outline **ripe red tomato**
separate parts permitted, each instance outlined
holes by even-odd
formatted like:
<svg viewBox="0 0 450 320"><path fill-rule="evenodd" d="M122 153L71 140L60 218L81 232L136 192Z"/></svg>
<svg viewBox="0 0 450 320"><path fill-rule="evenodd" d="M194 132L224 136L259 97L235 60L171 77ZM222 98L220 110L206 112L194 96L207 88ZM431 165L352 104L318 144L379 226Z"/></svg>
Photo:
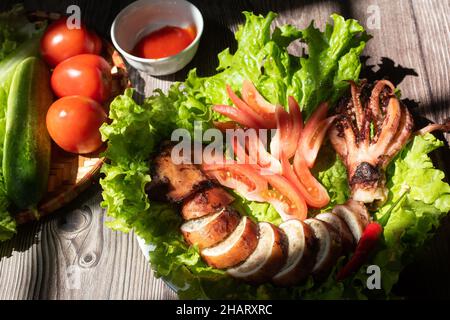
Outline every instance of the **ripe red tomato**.
<svg viewBox="0 0 450 320"><path fill-rule="evenodd" d="M98 55L101 53L102 49L102 41L98 35L95 32L91 31L90 30L89 34L94 44L94 50L93 54L97 54Z"/></svg>
<svg viewBox="0 0 450 320"><path fill-rule="evenodd" d="M82 54L68 59L59 64L54 70L51 79L51 86L56 96L61 97L76 95L82 95L93 99L100 103L106 102L110 98L112 82L111 68L107 61L98 55L88 54Z"/></svg>
<svg viewBox="0 0 450 320"><path fill-rule="evenodd" d="M107 116L101 105L95 101L89 98L80 96L68 96L60 99L53 103L49 109L46 118L47 129L51 137L55 142L59 146L66 151L73 153L84 154L91 153L99 149L102 144L101 136L99 129L102 124L107 121Z"/></svg>
<svg viewBox="0 0 450 320"><path fill-rule="evenodd" d="M41 53L46 62L52 67L71 57L85 53L100 54L101 50L101 41L96 34L90 31L83 25L81 25L80 29L69 29L67 26L67 17L63 17L53 23L48 27L41 40Z"/></svg>

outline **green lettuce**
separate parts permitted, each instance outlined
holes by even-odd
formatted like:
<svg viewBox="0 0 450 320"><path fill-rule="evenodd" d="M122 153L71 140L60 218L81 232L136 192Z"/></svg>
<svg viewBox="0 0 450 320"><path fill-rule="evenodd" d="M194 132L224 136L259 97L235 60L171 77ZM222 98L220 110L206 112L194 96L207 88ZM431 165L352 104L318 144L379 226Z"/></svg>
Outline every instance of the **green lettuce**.
<svg viewBox="0 0 450 320"><path fill-rule="evenodd" d="M311 25L303 31L291 26L281 26L270 33L270 26L276 14L270 13L265 17L245 13L246 23L237 30L236 37L239 46L233 55L227 49L219 55L218 73L210 77L199 77L195 70L191 71L186 81L172 86L167 94L158 91L140 105L135 102L132 90L128 90L111 104L110 115L112 122L101 129L104 140L108 140L108 148L105 154L110 161L103 168L104 177L101 181L104 200L102 205L108 209L109 227L124 231L133 230L151 246L150 261L155 273L176 290L181 298L194 299L218 298L241 299L321 299L387 297L401 270L413 250L420 247L438 224L440 218L449 211L448 185L442 182L443 174L433 166L427 154L441 144L433 136L417 137L400 153L387 169L387 183L390 191L389 199L376 215L378 217L385 213L401 195L405 182L409 184L409 193L395 209L385 229L383 245L372 261L382 268L383 290L375 294L365 289L366 274L362 270L352 278L337 283L334 270L325 281L317 283L310 279L300 286L277 288L269 284L251 286L237 281L225 275L223 271L211 268L202 261L198 248L187 246L179 230L182 220L176 209L169 204L149 201L145 193L145 186L150 180L149 160L158 150L159 142L169 138L172 130L180 127L194 132L194 121L200 121L203 129L210 127L212 121L222 117L211 112L210 105L216 103L229 103L224 88L229 83L236 92L244 79L251 79L270 102L285 104L288 95L294 95L301 103L305 114L309 114L319 102L326 100L335 101L347 87L347 80L357 80L361 66L359 56L368 37L358 22L333 15L334 24L327 25L322 33ZM314 173L330 193L331 205L345 202L349 194L345 167L330 147L324 147ZM243 213L258 221L280 222L279 216L270 205L247 201L236 194L235 206ZM308 45L308 56L299 58L288 54L287 45L299 38ZM340 260L335 271L345 262Z"/></svg>
<svg viewBox="0 0 450 320"><path fill-rule="evenodd" d="M24 7L20 4L16 4L8 11L0 13L0 62L17 50L20 45L33 37L36 32L36 25L29 22L26 16Z"/></svg>
<svg viewBox="0 0 450 320"><path fill-rule="evenodd" d="M370 37L366 34L362 26L355 20L350 19L346 20L337 14L332 14L333 25L327 23L324 33L315 28L313 22L308 28L302 32L303 39L308 45L309 57L300 59L301 68L294 75L292 81L293 84L288 93L296 98L299 103L309 115L320 102L328 100L332 104L340 97L348 86L347 80L357 81L361 68L361 64L359 58L366 44Z"/></svg>
<svg viewBox="0 0 450 320"><path fill-rule="evenodd" d="M369 37L356 20L350 19L346 20L337 14L332 15L333 24L327 24L324 33L314 27L314 22L304 30L300 30L290 25L276 27L273 33L269 32L271 24L276 17L275 13L269 13L265 18L245 11L246 23L238 29L235 36L239 47L233 55L227 48L219 54L219 64L216 75L209 77L199 77L195 69L190 72L185 83L187 93L206 105L217 104L230 104L224 86L229 85L236 91L240 90L243 80L248 79L254 83L258 90L268 101L286 106L288 96L292 95L299 101L301 108L308 116L320 102L328 100L332 103L340 97L348 86L348 80L357 80L361 69L359 57ZM287 47L295 40L301 40L307 44L308 52L308 57L297 57L288 53ZM214 119L223 119L220 115L214 114Z"/></svg>
<svg viewBox="0 0 450 320"><path fill-rule="evenodd" d="M325 207L320 210L324 212L328 211L336 205L345 203L348 199L350 195L350 192L347 180L347 171L345 166L336 153L330 144L327 144L322 147L318 156L317 161L313 169L313 173L321 184L325 187L330 197L330 203Z"/></svg>
<svg viewBox="0 0 450 320"><path fill-rule="evenodd" d="M389 292L398 279L399 274L405 264L411 262L414 255L428 240L439 225L441 218L447 215L450 210L450 185L443 181L445 175L441 170L435 169L428 154L439 147L443 146L443 142L437 139L431 134L423 136L417 136L411 143L407 145L388 168L387 173L389 179L387 183L389 190L389 198L385 205L377 212L376 217L381 218L405 192L406 194L392 212L389 220L384 229L384 249L377 254L374 259L375 264L379 265L383 274L382 283L384 291Z"/></svg>

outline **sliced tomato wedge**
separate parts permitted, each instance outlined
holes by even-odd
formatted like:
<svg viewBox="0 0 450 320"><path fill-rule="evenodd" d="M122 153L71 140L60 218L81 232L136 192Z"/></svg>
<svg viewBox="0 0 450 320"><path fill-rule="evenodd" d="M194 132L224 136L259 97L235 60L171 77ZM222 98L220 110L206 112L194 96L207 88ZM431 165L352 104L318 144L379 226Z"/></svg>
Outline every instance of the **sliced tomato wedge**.
<svg viewBox="0 0 450 320"><path fill-rule="evenodd" d="M234 130L239 128L239 126L236 122L232 121L226 121L222 122L214 121L213 123L216 128L223 132L226 132L226 130Z"/></svg>
<svg viewBox="0 0 450 320"><path fill-rule="evenodd" d="M269 153L261 140L257 137L250 140L248 146L248 152L252 160L256 160L256 164L260 166L263 174L281 174L282 170L280 161L270 153Z"/></svg>
<svg viewBox="0 0 450 320"><path fill-rule="evenodd" d="M249 137L245 146L240 143L236 137L232 143L232 147L235 155L241 163L256 165L260 167L259 170L261 174L281 174L282 172L281 163L273 156L266 149L262 141L256 136L252 137Z"/></svg>
<svg viewBox="0 0 450 320"><path fill-rule="evenodd" d="M274 117L276 106L267 101L257 90L253 83L248 80L243 80L242 92L241 90L243 100L252 108L257 112L262 111L267 114L272 114Z"/></svg>
<svg viewBox="0 0 450 320"><path fill-rule="evenodd" d="M264 112L254 111L249 105L236 95L228 84L226 88L229 97L235 106L244 113L251 117L259 124L259 128L264 128L268 129L276 127L276 122L273 117L266 119L263 116Z"/></svg>
<svg viewBox="0 0 450 320"><path fill-rule="evenodd" d="M289 135L289 139L284 148L286 154L289 160L295 155L300 139L303 128L303 120L301 111L299 106L295 99L291 95L288 99L289 111L291 122L291 131Z"/></svg>
<svg viewBox="0 0 450 320"><path fill-rule="evenodd" d="M275 116L276 106L267 101L257 90L253 83L248 80L244 80L241 92L243 100L256 112L261 115L265 120L270 122L273 127L277 126L276 125L275 120Z"/></svg>
<svg viewBox="0 0 450 320"><path fill-rule="evenodd" d="M237 137L230 143L232 143L232 147L234 154L234 155L239 163L250 164L256 164L256 160L250 158L244 146L238 141Z"/></svg>
<svg viewBox="0 0 450 320"><path fill-rule="evenodd" d="M283 176L279 175L268 175L263 176L274 189L263 192L266 201L273 205L284 221L292 219L305 220L307 216L308 209L305 201L294 186L290 182L290 181Z"/></svg>
<svg viewBox="0 0 450 320"><path fill-rule="evenodd" d="M281 151L286 148L286 145L290 138L291 128L292 124L290 118L289 113L286 112L283 107L277 105L275 116L276 114L277 128L276 133L272 139L270 146L270 150L272 154L275 158L280 159Z"/></svg>
<svg viewBox="0 0 450 320"><path fill-rule="evenodd" d="M201 167L207 175L217 180L221 185L234 190L250 201L265 202L266 200L263 194L267 192L268 186L267 180L264 179L253 166L246 164L235 163L217 164L205 164Z"/></svg>
<svg viewBox="0 0 450 320"><path fill-rule="evenodd" d="M293 177L289 179L294 179L298 181L298 183L294 183L309 205L316 208L321 208L325 206L330 202L330 198L326 190L316 178L312 174L306 163L299 150L296 154L294 158L294 172L292 171L292 167L286 159L282 160L283 167L283 171L284 176ZM293 178L296 177L297 179Z"/></svg>
<svg viewBox="0 0 450 320"><path fill-rule="evenodd" d="M297 174L284 154L282 156L281 162L283 170L283 176L286 177L302 196L307 204L308 205L315 208L321 208L325 206L329 203L330 199L328 194L326 190L315 178L311 173L305 163L303 159L294 158L294 161L297 160L297 165L301 174Z"/></svg>
<svg viewBox="0 0 450 320"><path fill-rule="evenodd" d="M328 109L328 103L324 102L317 109L311 116L308 120L302 132L300 137L299 148L307 166L311 169L313 167L319 151L328 130L334 121L336 116L330 117L325 119Z"/></svg>
<svg viewBox="0 0 450 320"><path fill-rule="evenodd" d="M221 105L214 105L213 110L227 117L245 127L254 128L261 128L260 124L251 117L247 115L247 114L236 108L231 106Z"/></svg>
<svg viewBox="0 0 450 320"><path fill-rule="evenodd" d="M298 148L302 130L303 128L303 123L301 111L299 106L293 97L289 97L289 114L280 106L277 106L276 112L277 126L277 132L271 142L271 151L275 157L280 158L280 150L282 150L290 160L294 156L296 151Z"/></svg>

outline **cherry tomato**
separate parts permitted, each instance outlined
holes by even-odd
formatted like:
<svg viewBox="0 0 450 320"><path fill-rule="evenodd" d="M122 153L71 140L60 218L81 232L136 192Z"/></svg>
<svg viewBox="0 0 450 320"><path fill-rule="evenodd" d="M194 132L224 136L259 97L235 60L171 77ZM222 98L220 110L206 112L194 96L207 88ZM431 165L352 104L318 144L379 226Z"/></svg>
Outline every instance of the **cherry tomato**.
<svg viewBox="0 0 450 320"><path fill-rule="evenodd" d="M52 67L54 67L63 61L74 56L85 53L100 54L101 50L101 42L97 35L89 30L82 24L79 29L69 29L67 25L67 17L63 17L50 25L45 32L41 40L41 53L46 62Z"/></svg>
<svg viewBox="0 0 450 320"><path fill-rule="evenodd" d="M97 54L98 55L101 53L102 49L102 41L98 35L95 32L91 31L90 30L89 35L94 44L94 50L93 54Z"/></svg>
<svg viewBox="0 0 450 320"><path fill-rule="evenodd" d="M82 95L93 99L100 103L106 102L110 98L112 82L111 68L107 61L98 55L88 54L82 54L68 59L59 64L55 69L51 78L51 86L56 96L61 97L76 95Z"/></svg>
<svg viewBox="0 0 450 320"><path fill-rule="evenodd" d="M68 96L60 99L53 103L49 109L47 114L46 121L48 131L51 137L55 142L59 146L66 151L73 153L84 154L91 153L99 149L102 144L101 136L99 129L102 124L107 121L107 116L101 105L95 101L89 98L80 96Z"/></svg>

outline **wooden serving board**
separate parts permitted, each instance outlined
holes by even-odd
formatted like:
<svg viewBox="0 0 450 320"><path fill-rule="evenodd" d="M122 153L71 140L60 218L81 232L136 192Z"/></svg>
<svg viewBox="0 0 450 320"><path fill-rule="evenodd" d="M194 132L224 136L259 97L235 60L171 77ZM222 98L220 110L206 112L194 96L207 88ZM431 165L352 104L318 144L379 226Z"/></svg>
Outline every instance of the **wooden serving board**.
<svg viewBox="0 0 450 320"><path fill-rule="evenodd" d="M52 142L52 151L50 170L48 185L48 191L38 206L38 214L31 211L25 211L17 213L15 217L18 224L23 224L47 215L61 208L76 198L82 192L98 179L101 167L105 159L101 155L105 148L105 146L93 154L85 155L79 155L66 152ZM103 49L102 56L111 64L112 68L111 72L113 80L111 99L104 106L107 111L109 104L115 97L123 93L124 89L130 86L128 75L124 62L118 53L109 41L103 39ZM29 14L30 20L38 22L51 22L60 18L62 14L56 13L49 13L41 11L37 11Z"/></svg>

